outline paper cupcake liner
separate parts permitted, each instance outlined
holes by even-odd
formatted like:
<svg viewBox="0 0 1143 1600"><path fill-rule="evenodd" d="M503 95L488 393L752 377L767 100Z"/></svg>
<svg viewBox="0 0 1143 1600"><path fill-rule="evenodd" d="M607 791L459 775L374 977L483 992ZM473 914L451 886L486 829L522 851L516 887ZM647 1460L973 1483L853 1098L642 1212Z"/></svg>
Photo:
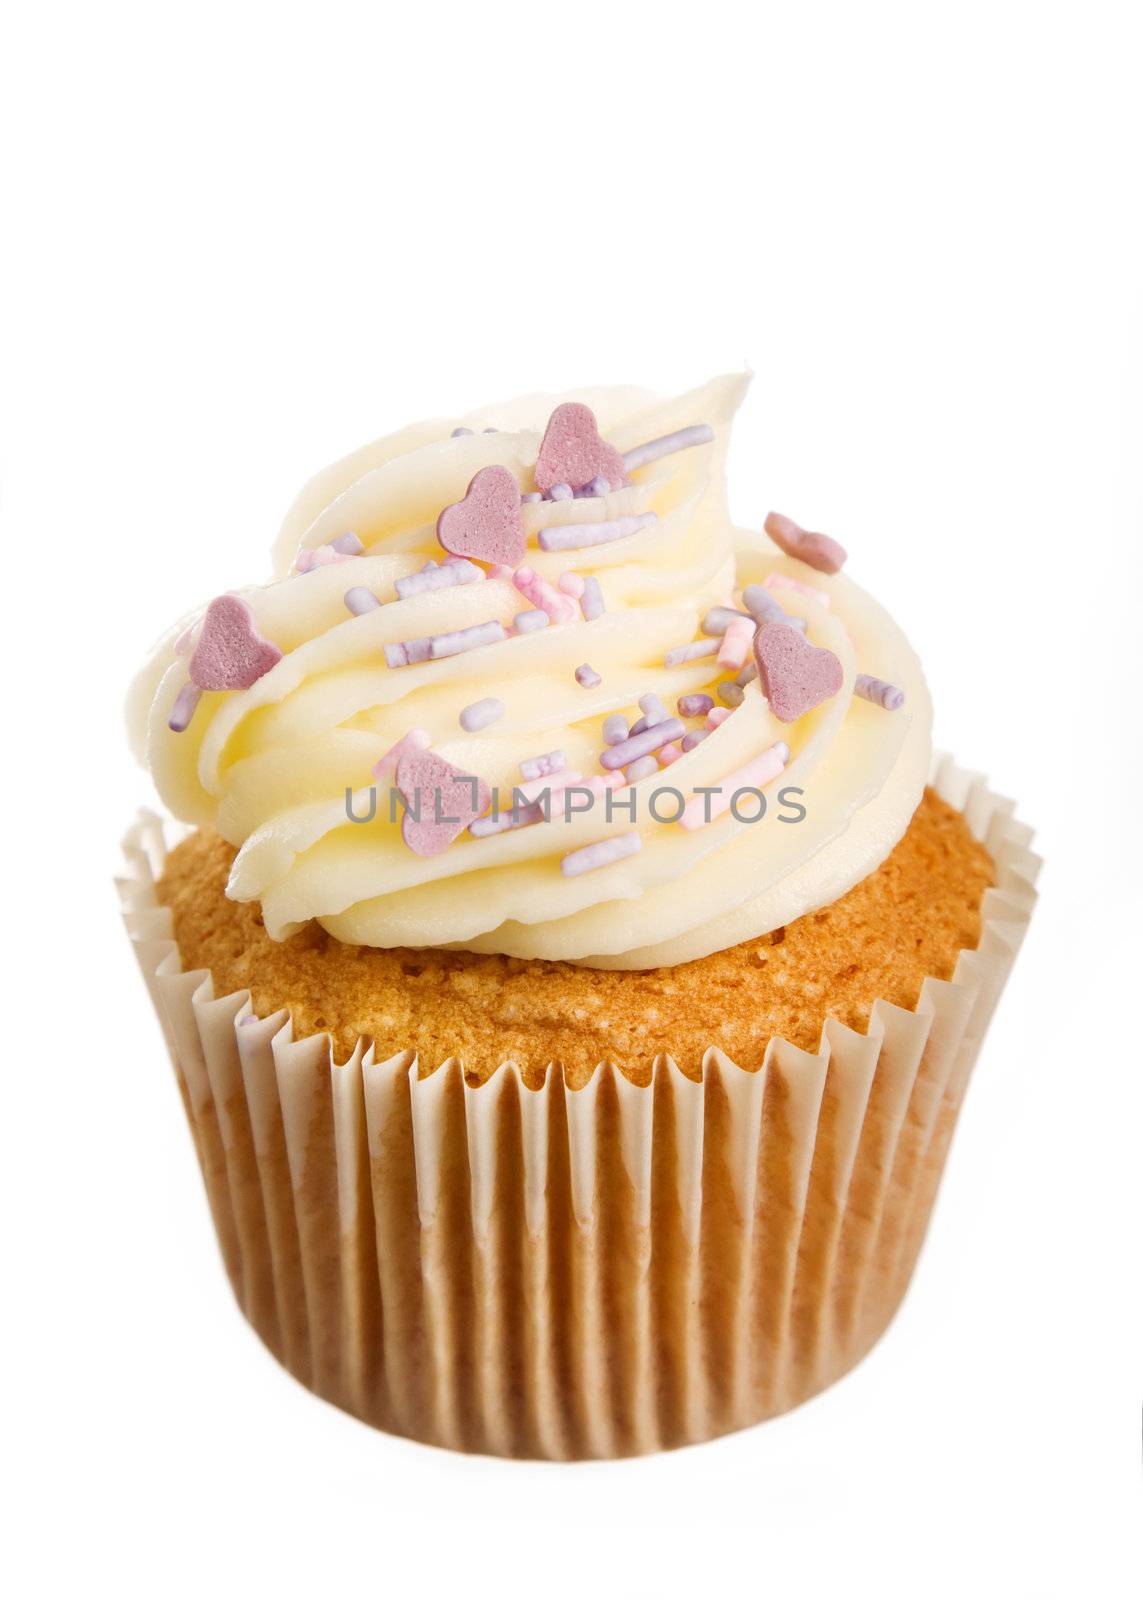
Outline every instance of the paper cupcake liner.
<svg viewBox="0 0 1143 1600"><path fill-rule="evenodd" d="M513 1061L473 1088L455 1060L422 1077L412 1050L379 1060L364 1042L337 1064L326 1034L295 1039L287 1012L255 1018L246 990L216 998L208 972L183 972L169 914L154 894L166 850L160 819L143 812L125 841L128 872L119 882L125 919L174 1063L228 1274L243 1312L278 1360L316 1393L379 1428L458 1450L561 1459L636 1454L710 1438L784 1411L827 1386L865 1355L890 1320L912 1275L971 1068L1031 915L1037 866L1029 830L981 779L940 757L931 781L993 855L998 883L985 895L979 948L961 953L951 981L927 978L914 1011L877 1000L866 1035L827 1019L816 1054L772 1038L759 1071L737 1065L713 1046L704 1056L701 1082L685 1077L668 1055L657 1058L647 1088L603 1065L575 1092L551 1069L539 1090L528 1088Z"/></svg>

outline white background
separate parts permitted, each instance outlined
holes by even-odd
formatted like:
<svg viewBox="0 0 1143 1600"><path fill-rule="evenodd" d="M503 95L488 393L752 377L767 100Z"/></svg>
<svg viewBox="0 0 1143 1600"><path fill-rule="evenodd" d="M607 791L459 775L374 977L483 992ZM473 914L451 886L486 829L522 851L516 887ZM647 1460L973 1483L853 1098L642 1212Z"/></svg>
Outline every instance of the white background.
<svg viewBox="0 0 1143 1600"><path fill-rule="evenodd" d="M16 1481L1 1557L13 1594L431 1593L669 1596L699 1593L1066 1596L1138 1593L1143 1326L1138 1035L1127 1019L1139 999L1140 359L1140 43L1132 4L648 5L220 6L13 4L0 27L3 529L5 1020L3 1139L5 1449ZM792 1416L713 1445L634 1463L557 1467L457 1458L375 1434L315 1400L274 1367L231 1304L161 1038L118 925L110 885L117 836L149 787L124 754L120 697L154 635L192 603L265 574L275 525L304 476L374 433L529 388L627 380L673 391L747 362L757 374L731 454L737 517L757 524L772 504L846 542L854 575L896 612L926 659L941 742L1018 798L1047 858L1042 904L980 1064L914 1287L888 1336L854 1375Z"/></svg>

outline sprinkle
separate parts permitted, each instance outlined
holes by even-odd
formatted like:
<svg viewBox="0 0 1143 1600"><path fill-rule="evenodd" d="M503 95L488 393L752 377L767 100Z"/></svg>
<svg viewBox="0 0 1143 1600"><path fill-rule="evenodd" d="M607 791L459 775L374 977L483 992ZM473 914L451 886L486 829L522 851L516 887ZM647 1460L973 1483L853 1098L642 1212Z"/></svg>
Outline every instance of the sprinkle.
<svg viewBox="0 0 1143 1600"><path fill-rule="evenodd" d="M601 676L587 663L583 663L575 669L575 679L580 686L586 688L594 688L602 681Z"/></svg>
<svg viewBox="0 0 1143 1600"><path fill-rule="evenodd" d="M518 805L501 812L494 816L490 814L481 817L469 824L469 833L476 838L483 838L545 820L545 810L542 804L533 803L526 805Z"/></svg>
<svg viewBox="0 0 1143 1600"><path fill-rule="evenodd" d="M396 768L404 755L429 749L431 742L430 734L422 729L412 729L393 745L373 766L372 775L376 780L381 781L388 777Z"/></svg>
<svg viewBox="0 0 1143 1600"><path fill-rule="evenodd" d="M766 587L775 590L790 590L816 600L826 608L830 607L831 597L827 592L818 587L812 586L777 572L770 572L764 581Z"/></svg>
<svg viewBox="0 0 1143 1600"><path fill-rule="evenodd" d="M671 741L683 737L686 731L682 722L672 717L658 723L602 752L600 757L601 765L606 769L625 767L641 756L652 753Z"/></svg>
<svg viewBox="0 0 1143 1600"><path fill-rule="evenodd" d="M703 693L694 693L679 697L677 704L678 714L682 717L702 716L712 709L714 702L710 695Z"/></svg>
<svg viewBox="0 0 1143 1600"><path fill-rule="evenodd" d="M667 767L682 756L683 751L680 745L672 742L662 748L658 753L658 760L661 766Z"/></svg>
<svg viewBox="0 0 1143 1600"><path fill-rule="evenodd" d="M783 770L790 757L789 747L783 742L778 742L760 755L724 778L717 794L696 795L686 806L680 818L681 825L688 830L694 830L719 817L727 811L736 795L745 789L761 789Z"/></svg>
<svg viewBox="0 0 1143 1600"><path fill-rule="evenodd" d="M626 471L631 472L651 462L669 454L713 441L714 434L709 425L700 424L688 427L650 441L625 453L623 459Z"/></svg>
<svg viewBox="0 0 1143 1600"><path fill-rule="evenodd" d="M507 632L499 621L489 621L462 629L438 634L429 638L429 658L437 660L507 639Z"/></svg>
<svg viewBox="0 0 1143 1600"><path fill-rule="evenodd" d="M755 584L746 587L742 594L743 602L758 623L784 623L795 626L804 632L806 628L805 619L788 615L763 585Z"/></svg>
<svg viewBox="0 0 1143 1600"><path fill-rule="evenodd" d="M889 711L896 711L904 704L905 694L899 687L867 674L858 674L855 680L854 689L855 694Z"/></svg>
<svg viewBox="0 0 1143 1600"><path fill-rule="evenodd" d="M657 694L649 692L641 696L639 700L639 705L646 717L648 726L654 725L668 719L670 714Z"/></svg>
<svg viewBox="0 0 1143 1600"><path fill-rule="evenodd" d="M459 426L452 431L450 438L473 436L474 430L463 426Z"/></svg>
<svg viewBox="0 0 1143 1600"><path fill-rule="evenodd" d="M689 661L715 655L719 647L715 640L699 640L690 644L674 647L668 651L664 659L664 665L669 668L674 668Z"/></svg>
<svg viewBox="0 0 1143 1600"><path fill-rule="evenodd" d="M417 594L459 585L464 585L484 579L483 571L466 559L450 560L441 565L432 564L416 573L397 579L395 585L398 598L405 599Z"/></svg>
<svg viewBox="0 0 1143 1600"><path fill-rule="evenodd" d="M357 535L353 531L348 531L330 542L330 548L338 553L349 556L358 556L363 554L365 547Z"/></svg>
<svg viewBox="0 0 1143 1600"><path fill-rule="evenodd" d="M605 613L606 608L600 584L597 578L593 576L584 577L584 589L580 600L581 610L586 621L594 620Z"/></svg>
<svg viewBox="0 0 1143 1600"><path fill-rule="evenodd" d="M188 625L174 642L173 649L176 655L187 655L191 649L193 637L197 622L193 622Z"/></svg>
<svg viewBox="0 0 1143 1600"><path fill-rule="evenodd" d="M514 569L510 566L500 563L494 563L489 569L487 576L491 579L505 581L511 581L514 574Z"/></svg>
<svg viewBox="0 0 1143 1600"><path fill-rule="evenodd" d="M827 535L808 532L790 518L779 513L770 512L765 519L765 530L784 553L824 573L831 574L840 571L847 558L847 552L841 545Z"/></svg>
<svg viewBox="0 0 1143 1600"><path fill-rule="evenodd" d="M840 691L843 680L843 670L839 658L830 650L811 645L794 629L779 625L770 625L759 629L754 646L761 686L774 715L782 722L790 723Z"/></svg>
<svg viewBox="0 0 1143 1600"><path fill-rule="evenodd" d="M491 790L478 778L464 773L428 749L405 752L398 764L395 781L408 806L401 821L402 838L409 849L420 856L435 856L447 848L491 803Z"/></svg>
<svg viewBox="0 0 1143 1600"><path fill-rule="evenodd" d="M250 607L236 595L225 595L212 600L206 611L198 643L189 663L191 681L200 689L213 690L248 689L282 659L282 651L258 632Z"/></svg>
<svg viewBox="0 0 1143 1600"><path fill-rule="evenodd" d="M352 587L346 591L343 597L346 608L354 615L362 615L380 607L381 603L377 598L368 588L359 585Z"/></svg>
<svg viewBox="0 0 1143 1600"><path fill-rule="evenodd" d="M327 543L311 549L305 549L300 552L294 562L295 571L300 574L349 559L349 554L337 550L334 545Z"/></svg>
<svg viewBox="0 0 1143 1600"><path fill-rule="evenodd" d="M732 709L742 704L744 697L744 690L733 681L724 681L718 685L716 693L725 706Z"/></svg>
<svg viewBox="0 0 1143 1600"><path fill-rule="evenodd" d="M611 483L621 484L626 476L624 460L617 450L600 438L596 418L588 406L575 402L566 402L556 407L549 419L541 445L534 473L536 487L542 491L553 491L558 486L582 487L601 476Z"/></svg>
<svg viewBox="0 0 1143 1600"><path fill-rule="evenodd" d="M480 469L470 481L463 499L444 508L436 520L437 539L445 550L456 555L495 564L514 564L523 558L526 542L519 488L511 472L504 466L494 465Z"/></svg>
<svg viewBox="0 0 1143 1600"><path fill-rule="evenodd" d="M524 634L540 630L548 626L550 620L548 614L542 610L536 609L517 614L514 619L514 627L517 633Z"/></svg>
<svg viewBox="0 0 1143 1600"><path fill-rule="evenodd" d="M482 432L487 435L499 433L498 429L490 426L483 429Z"/></svg>
<svg viewBox="0 0 1143 1600"><path fill-rule="evenodd" d="M532 504L542 502L544 496L538 491L530 491L522 495L521 499L523 504Z"/></svg>
<svg viewBox="0 0 1143 1600"><path fill-rule="evenodd" d="M388 643L383 646L383 651L387 665L391 668L397 668L406 666L410 664L410 659L408 651L405 645L401 643Z"/></svg>
<svg viewBox="0 0 1143 1600"><path fill-rule="evenodd" d="M754 620L738 618L729 623L722 638L722 644L717 655L717 664L721 668L739 671L744 665L749 655L756 627Z"/></svg>
<svg viewBox="0 0 1143 1600"><path fill-rule="evenodd" d="M175 733L183 733L190 723L202 694L202 690L192 683L187 682L180 691L174 703L168 722L169 730Z"/></svg>
<svg viewBox="0 0 1143 1600"><path fill-rule="evenodd" d="M459 715L459 723L466 732L477 732L491 725L503 716L505 708L502 701L494 697L488 697L464 707Z"/></svg>
<svg viewBox="0 0 1143 1600"><path fill-rule="evenodd" d="M616 713L608 716L604 721L602 731L605 743L609 745L615 745L626 739L630 735L626 719L620 714Z"/></svg>
<svg viewBox="0 0 1143 1600"><path fill-rule="evenodd" d="M582 598L585 587L585 580L578 574L571 572L564 572L558 580L558 586L561 591L577 600Z"/></svg>
<svg viewBox="0 0 1143 1600"><path fill-rule="evenodd" d="M526 759L520 762L520 770L522 777L527 780L548 776L566 770L566 756L564 750L556 750Z"/></svg>
<svg viewBox="0 0 1143 1600"><path fill-rule="evenodd" d="M539 531L538 540L541 549L549 552L591 547L630 536L658 520L656 513L648 512L597 523L576 523L551 525Z"/></svg>
<svg viewBox="0 0 1143 1600"><path fill-rule="evenodd" d="M516 786L517 791L529 802L535 801L547 791L554 795L573 785L581 782L583 775L580 771L565 768L548 775L544 775L526 780Z"/></svg>
<svg viewBox="0 0 1143 1600"><path fill-rule="evenodd" d="M629 736L635 736L645 731L651 724L647 716L643 715L630 725Z"/></svg>
<svg viewBox="0 0 1143 1600"><path fill-rule="evenodd" d="M688 733L682 741L681 748L683 752L689 752L710 736L711 728L700 728Z"/></svg>
<svg viewBox="0 0 1143 1600"><path fill-rule="evenodd" d="M548 498L553 501L565 501L574 498L574 492L571 486L565 483L560 483L553 486L548 493Z"/></svg>
<svg viewBox="0 0 1143 1600"><path fill-rule="evenodd" d="M641 849L642 840L638 831L612 837L581 848L566 855L561 862L561 871L565 876L572 877L610 864L637 853Z"/></svg>
<svg viewBox="0 0 1143 1600"><path fill-rule="evenodd" d="M655 756L650 754L637 759L626 768L626 779L628 783L634 783L659 771L659 764Z"/></svg>
<svg viewBox="0 0 1143 1600"><path fill-rule="evenodd" d="M740 687L744 687L757 678L758 674L758 670L755 662L749 661L738 674L735 680L736 684Z"/></svg>
<svg viewBox="0 0 1143 1600"><path fill-rule="evenodd" d="M709 610L703 620L701 627L703 633L709 636L722 636L731 623L741 619L752 620L746 613L727 607L719 607Z"/></svg>
<svg viewBox="0 0 1143 1600"><path fill-rule="evenodd" d="M592 497L603 497L610 493L610 481L602 475L597 475L586 487L586 494Z"/></svg>
<svg viewBox="0 0 1143 1600"><path fill-rule="evenodd" d="M553 625L577 621L577 607L571 599L564 595L527 565L521 565L513 574L513 584L532 604L546 612Z"/></svg>
<svg viewBox="0 0 1143 1600"><path fill-rule="evenodd" d="M725 706L714 707L707 715L708 728L712 731L718 728L732 713L732 708Z"/></svg>

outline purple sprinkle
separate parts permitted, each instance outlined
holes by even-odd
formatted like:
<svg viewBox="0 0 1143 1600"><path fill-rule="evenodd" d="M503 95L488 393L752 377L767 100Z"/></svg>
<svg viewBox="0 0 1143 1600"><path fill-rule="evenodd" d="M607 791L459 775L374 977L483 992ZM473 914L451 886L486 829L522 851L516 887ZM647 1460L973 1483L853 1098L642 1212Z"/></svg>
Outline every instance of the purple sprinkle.
<svg viewBox="0 0 1143 1600"><path fill-rule="evenodd" d="M580 686L586 688L594 688L602 681L601 676L587 663L583 663L575 669L575 679Z"/></svg>
<svg viewBox="0 0 1143 1600"><path fill-rule="evenodd" d="M677 704L677 710L681 717L705 716L714 706L714 700L710 695L703 693L694 693L679 697Z"/></svg>
<svg viewBox="0 0 1143 1600"><path fill-rule="evenodd" d="M610 481L602 475L597 475L587 486L587 494L592 497L603 497L610 493Z"/></svg>
<svg viewBox="0 0 1143 1600"><path fill-rule="evenodd" d="M450 437L454 438L472 436L474 431L467 427L459 426L452 431Z"/></svg>
<svg viewBox="0 0 1143 1600"><path fill-rule="evenodd" d="M643 732L652 725L647 716L643 715L632 723L628 731L630 736L635 736Z"/></svg>
<svg viewBox="0 0 1143 1600"><path fill-rule="evenodd" d="M514 619L514 626L517 633L525 634L540 630L548 626L550 619L547 613L539 609L534 609L517 614Z"/></svg>
<svg viewBox="0 0 1143 1600"><path fill-rule="evenodd" d="M545 810L542 802L535 802L530 804L504 810L495 816L489 814L474 821L469 827L470 834L476 838L483 838L545 820Z"/></svg>
<svg viewBox="0 0 1143 1600"><path fill-rule="evenodd" d="M626 768L625 775L628 783L634 783L659 771L659 764L654 755L646 755L634 761Z"/></svg>
<svg viewBox="0 0 1143 1600"><path fill-rule="evenodd" d="M581 610L586 621L594 620L605 613L606 608L598 579L592 575L584 578L584 590L580 600Z"/></svg>
<svg viewBox="0 0 1143 1600"><path fill-rule="evenodd" d="M744 603L754 619L760 623L782 623L796 627L804 633L806 629L805 619L787 614L763 585L756 584L747 586L743 591L742 598Z"/></svg>
<svg viewBox="0 0 1143 1600"><path fill-rule="evenodd" d="M382 647L387 665L391 668L397 668L407 666L411 661L405 645L401 643L387 643Z"/></svg>
<svg viewBox="0 0 1143 1600"><path fill-rule="evenodd" d="M706 636L722 636L731 622L741 619L753 622L755 619L748 613L725 607L715 607L708 611L701 625L702 631Z"/></svg>
<svg viewBox="0 0 1143 1600"><path fill-rule="evenodd" d="M602 731L605 743L609 745L616 745L629 737L629 730L626 719L620 714L616 713L608 716L604 721Z"/></svg>
<svg viewBox="0 0 1143 1600"><path fill-rule="evenodd" d="M652 726L668 719L670 714L657 694L649 692L641 696L639 700L639 706L645 717L647 726Z"/></svg>
<svg viewBox="0 0 1143 1600"><path fill-rule="evenodd" d="M684 724L676 718L669 718L665 721L657 724L603 751L600 757L601 765L609 770L626 767L641 756L652 753L671 741L682 737L685 732Z"/></svg>
<svg viewBox="0 0 1143 1600"><path fill-rule="evenodd" d="M623 458L626 469L630 472L666 455L695 446L711 442L714 437L713 429L705 423L688 427L650 441L625 453Z"/></svg>
<svg viewBox="0 0 1143 1600"><path fill-rule="evenodd" d="M555 501L562 501L574 498L574 492L570 485L563 483L553 485L548 494L548 499Z"/></svg>
<svg viewBox="0 0 1143 1600"><path fill-rule="evenodd" d="M430 658L434 660L451 656L501 641L508 637L506 631L499 621L490 621L462 629L431 636L428 641Z"/></svg>
<svg viewBox="0 0 1143 1600"><path fill-rule="evenodd" d="M566 768L566 758L564 750L556 750L521 761L519 767L522 778L526 780L532 780L563 772Z"/></svg>
<svg viewBox="0 0 1143 1600"><path fill-rule="evenodd" d="M440 565L434 563L413 574L397 579L395 585L398 598L405 599L417 594L478 581L484 578L483 571L471 562L462 558L455 561L450 560Z"/></svg>
<svg viewBox="0 0 1143 1600"><path fill-rule="evenodd" d="M854 685L854 691L856 695L889 711L896 711L904 704L905 694L899 687L867 674L857 674Z"/></svg>
<svg viewBox="0 0 1143 1600"><path fill-rule="evenodd" d="M583 847L568 854L561 860L561 870L565 876L572 877L607 865L637 853L641 848L642 841L639 833L633 832L623 835L615 836Z"/></svg>
<svg viewBox="0 0 1143 1600"><path fill-rule="evenodd" d="M459 723L466 732L477 732L491 725L503 716L505 708L503 702L494 697L487 697L465 707L459 714Z"/></svg>
<svg viewBox="0 0 1143 1600"><path fill-rule="evenodd" d="M344 602L348 610L355 615L362 615L380 607L381 603L369 589L363 586L353 586L344 593Z"/></svg>
<svg viewBox="0 0 1143 1600"><path fill-rule="evenodd" d="M712 640L701 640L688 644L675 647L668 651L664 659L664 665L671 669L693 660L717 655L719 644Z"/></svg>
<svg viewBox="0 0 1143 1600"><path fill-rule="evenodd" d="M431 657L431 645L432 641L430 637L420 637L403 642L409 664L416 664L428 661Z"/></svg>
<svg viewBox="0 0 1143 1600"><path fill-rule="evenodd" d="M758 671L756 663L752 662L748 662L736 676L735 683L740 687L744 687L748 684L756 679L758 675Z"/></svg>
<svg viewBox="0 0 1143 1600"><path fill-rule="evenodd" d="M708 737L713 730L705 727L694 730L686 735L681 743L681 747L684 752L688 752L696 747Z"/></svg>
<svg viewBox="0 0 1143 1600"><path fill-rule="evenodd" d="M742 688L732 681L727 680L719 684L717 688L718 697L723 704L733 709L742 704L744 697L744 692Z"/></svg>
<svg viewBox="0 0 1143 1600"><path fill-rule="evenodd" d="M365 547L355 532L348 531L330 542L330 547L339 553L352 556L362 555Z"/></svg>
<svg viewBox="0 0 1143 1600"><path fill-rule="evenodd" d="M521 500L523 504L530 504L542 502L543 498L542 494L538 491L532 491L522 495Z"/></svg>
<svg viewBox="0 0 1143 1600"><path fill-rule="evenodd" d="M196 709L202 692L195 684L188 682L180 691L174 703L168 722L169 731L180 733L187 729Z"/></svg>
<svg viewBox="0 0 1143 1600"><path fill-rule="evenodd" d="M546 551L559 551L591 547L630 536L658 520L655 513L650 512L597 523L576 523L552 525L541 529L537 537L540 548Z"/></svg>

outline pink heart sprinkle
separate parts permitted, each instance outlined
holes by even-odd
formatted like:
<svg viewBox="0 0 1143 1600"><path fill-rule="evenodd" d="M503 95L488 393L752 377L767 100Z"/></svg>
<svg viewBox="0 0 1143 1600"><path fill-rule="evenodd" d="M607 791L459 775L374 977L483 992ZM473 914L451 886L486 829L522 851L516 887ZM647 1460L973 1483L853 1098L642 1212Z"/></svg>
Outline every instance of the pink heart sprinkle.
<svg viewBox="0 0 1143 1600"><path fill-rule="evenodd" d="M754 638L754 652L762 688L776 717L784 723L792 722L809 710L838 693L842 685L843 673L841 662L831 650L811 645L797 629L786 624L774 623L761 626Z"/></svg>
<svg viewBox="0 0 1143 1600"><path fill-rule="evenodd" d="M205 690L232 690L249 688L283 658L281 650L258 633L251 610L245 602L233 595L224 595L213 600L207 608L199 640L189 665L190 676L195 686Z"/></svg>
<svg viewBox="0 0 1143 1600"><path fill-rule="evenodd" d="M419 856L433 856L442 852L491 804L491 791L482 780L465 774L431 751L409 751L398 762L395 782L408 807L402 818L402 836L406 845Z"/></svg>
<svg viewBox="0 0 1143 1600"><path fill-rule="evenodd" d="M847 558L847 552L838 542L823 534L806 531L790 518L777 512L769 512L765 522L765 530L784 553L824 573L833 574L841 570Z"/></svg>
<svg viewBox="0 0 1143 1600"><path fill-rule="evenodd" d="M480 469L471 480L463 500L448 506L439 515L436 528L438 540L445 550L456 556L513 567L523 558L526 543L518 484L506 467L496 465Z"/></svg>
<svg viewBox="0 0 1143 1600"><path fill-rule="evenodd" d="M545 492L560 484L566 484L574 490L583 488L597 477L605 478L613 488L626 482L626 467L622 454L600 438L595 416L588 406L578 403L564 403L555 408L548 422L535 469L535 481L538 488Z"/></svg>

